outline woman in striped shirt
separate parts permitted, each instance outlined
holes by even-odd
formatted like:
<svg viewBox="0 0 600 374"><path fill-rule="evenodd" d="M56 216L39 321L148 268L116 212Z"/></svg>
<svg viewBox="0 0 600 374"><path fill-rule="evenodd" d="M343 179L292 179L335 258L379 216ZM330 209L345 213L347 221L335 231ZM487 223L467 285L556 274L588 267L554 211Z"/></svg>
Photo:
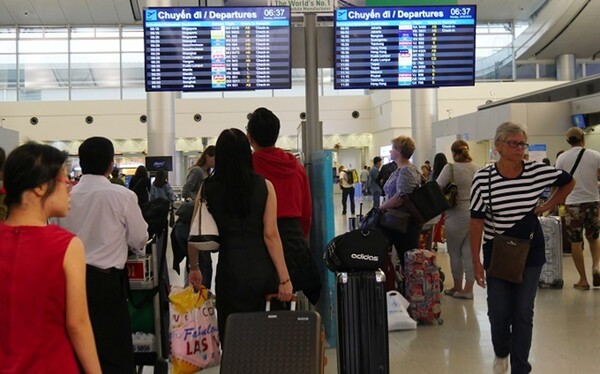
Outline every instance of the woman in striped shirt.
<svg viewBox="0 0 600 374"><path fill-rule="evenodd" d="M490 320L492 341L496 357L494 361L494 373L507 373L509 354L512 373L529 373L531 369L528 358L531 345L534 302L542 266L545 261L545 248L543 234L536 215L552 209L569 194L576 183L567 172L536 162L523 160L524 151L528 148L526 130L520 125L506 121L497 128L495 138L495 147L500 157L497 162L478 171L474 176L471 192L471 202L470 239L475 279L479 286L488 288L488 315ZM483 274L489 268L494 236L501 234L524 239L529 238L533 231L533 235L523 274L523 282L518 284ZM544 204L537 206L538 199L548 185L557 187L556 191ZM479 259L483 234L483 265Z"/></svg>

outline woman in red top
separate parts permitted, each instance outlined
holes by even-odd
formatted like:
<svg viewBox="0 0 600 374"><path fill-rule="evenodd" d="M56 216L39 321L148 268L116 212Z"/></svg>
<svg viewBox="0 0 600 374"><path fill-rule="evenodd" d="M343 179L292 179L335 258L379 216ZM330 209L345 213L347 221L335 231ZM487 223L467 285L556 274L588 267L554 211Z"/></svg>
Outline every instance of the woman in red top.
<svg viewBox="0 0 600 374"><path fill-rule="evenodd" d="M65 216L69 209L69 193L70 183L65 169L66 154L50 146L32 143L27 143L15 149L7 158L4 170L4 186L6 190L6 202L9 212L7 220L0 224L0 301L0 367L0 373L79 373L78 362L86 373L101 373L87 308L85 281L85 258L83 242L72 234L56 226L47 224L48 218Z"/></svg>

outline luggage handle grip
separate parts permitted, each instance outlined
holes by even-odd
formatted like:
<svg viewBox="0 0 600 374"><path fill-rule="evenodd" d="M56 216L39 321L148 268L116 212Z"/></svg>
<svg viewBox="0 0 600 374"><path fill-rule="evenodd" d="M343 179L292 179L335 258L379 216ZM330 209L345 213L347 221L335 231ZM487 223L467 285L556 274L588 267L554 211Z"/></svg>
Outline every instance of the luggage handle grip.
<svg viewBox="0 0 600 374"><path fill-rule="evenodd" d="M278 295L277 293L271 293L273 294L268 294L265 296L266 306L265 310L270 312L270 308L271 300L276 299ZM290 310L295 312L296 308L296 304L297 298L296 294L293 294L290 303Z"/></svg>

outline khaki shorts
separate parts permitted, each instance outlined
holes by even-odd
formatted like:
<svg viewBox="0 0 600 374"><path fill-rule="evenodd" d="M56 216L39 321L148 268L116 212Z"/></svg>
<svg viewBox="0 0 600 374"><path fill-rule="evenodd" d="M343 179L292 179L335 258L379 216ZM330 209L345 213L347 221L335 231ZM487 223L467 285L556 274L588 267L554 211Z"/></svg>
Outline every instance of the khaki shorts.
<svg viewBox="0 0 600 374"><path fill-rule="evenodd" d="M585 203L569 205L566 206L566 211L565 220L568 237L571 243L576 243L583 242L583 231L585 228L585 237L589 240L598 239L600 232L599 216L598 218L600 202L588 202L590 203Z"/></svg>

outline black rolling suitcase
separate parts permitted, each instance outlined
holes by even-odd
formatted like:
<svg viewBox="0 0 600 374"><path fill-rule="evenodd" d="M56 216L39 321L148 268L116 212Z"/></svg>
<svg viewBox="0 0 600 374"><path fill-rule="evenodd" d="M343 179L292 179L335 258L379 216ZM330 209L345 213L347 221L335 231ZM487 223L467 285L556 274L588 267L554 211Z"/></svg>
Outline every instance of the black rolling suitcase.
<svg viewBox="0 0 600 374"><path fill-rule="evenodd" d="M389 352L387 314L386 287L385 274L380 270L375 271L363 271L337 274L337 305L338 353L338 373L343 374L389 374Z"/></svg>
<svg viewBox="0 0 600 374"><path fill-rule="evenodd" d="M290 310L281 310L273 311L231 314L228 318L220 370L220 374L322 374L323 366L324 340L322 334L322 327L320 315L313 311L295 311L295 300Z"/></svg>

